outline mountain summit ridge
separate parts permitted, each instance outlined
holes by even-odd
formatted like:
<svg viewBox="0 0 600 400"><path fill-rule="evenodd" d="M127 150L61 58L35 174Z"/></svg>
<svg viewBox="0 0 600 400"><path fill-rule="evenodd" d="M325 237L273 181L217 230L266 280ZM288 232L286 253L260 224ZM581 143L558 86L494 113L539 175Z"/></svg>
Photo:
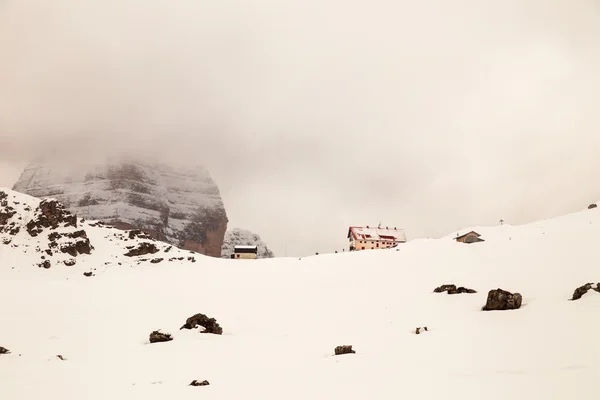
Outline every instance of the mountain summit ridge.
<svg viewBox="0 0 600 400"><path fill-rule="evenodd" d="M23 172L12 190L40 198L54 198L80 217L101 221L120 229L141 229L154 238L188 250L220 258L222 245L228 222L227 214L217 185L204 167L183 167L127 158L114 158L106 161L82 163L76 166L43 161L30 164Z"/></svg>

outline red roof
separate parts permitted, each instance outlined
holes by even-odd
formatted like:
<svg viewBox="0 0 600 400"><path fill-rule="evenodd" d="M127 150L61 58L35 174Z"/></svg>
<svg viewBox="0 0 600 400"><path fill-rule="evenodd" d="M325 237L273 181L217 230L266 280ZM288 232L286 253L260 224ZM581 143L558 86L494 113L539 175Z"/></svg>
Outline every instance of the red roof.
<svg viewBox="0 0 600 400"><path fill-rule="evenodd" d="M379 241L380 240L389 240L397 242L407 242L405 233L403 229L391 228L385 227L387 228L376 227L378 228L370 227L366 227L350 226L347 237L350 238L351 234L355 240L363 240L367 239Z"/></svg>

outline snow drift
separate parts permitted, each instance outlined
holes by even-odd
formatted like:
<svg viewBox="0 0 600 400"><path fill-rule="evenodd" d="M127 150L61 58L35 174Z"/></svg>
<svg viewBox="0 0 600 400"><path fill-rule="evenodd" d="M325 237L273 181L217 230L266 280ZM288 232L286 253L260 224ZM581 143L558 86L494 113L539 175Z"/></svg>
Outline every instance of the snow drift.
<svg viewBox="0 0 600 400"><path fill-rule="evenodd" d="M11 351L0 355L0 399L48 399L202 398L219 399L399 399L404 398L445 399L597 399L600 350L596 343L600 333L600 293L590 289L580 300L569 300L578 286L600 281L600 255L594 248L600 237L600 212L596 209L524 226L476 227L486 242L469 245L454 242L451 236L437 240L414 240L395 249L313 256L299 259L264 259L249 264L200 256L189 262L179 250L171 263L166 246L154 241L159 250L150 256L124 256L125 247L148 239L118 239L109 228L88 225L84 228L95 250L79 256L76 266L57 264L48 269L36 267L39 255L33 250L48 232L32 237L24 230L12 236L12 245L0 245L0 345ZM489 290L498 288L522 294L521 308L508 311L482 311ZM197 330L179 329L186 319L199 312L215 318L223 329L222 335L202 334ZM434 293L434 289L446 283L475 289L478 293ZM38 200L7 191L9 200L36 209ZM150 344L149 333L159 330L172 335L172 341ZM350 344L356 353L334 356L335 347ZM80 273L91 268L96 276L86 277ZM193 381L211 383L207 386L188 386Z"/></svg>

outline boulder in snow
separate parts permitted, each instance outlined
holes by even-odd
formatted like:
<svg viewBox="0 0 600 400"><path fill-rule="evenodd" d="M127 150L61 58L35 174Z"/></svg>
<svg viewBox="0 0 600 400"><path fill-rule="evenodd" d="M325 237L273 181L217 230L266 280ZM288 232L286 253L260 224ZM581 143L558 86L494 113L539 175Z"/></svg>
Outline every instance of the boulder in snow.
<svg viewBox="0 0 600 400"><path fill-rule="evenodd" d="M0 354L9 354L10 352L9 350L1 346L0 347Z"/></svg>
<svg viewBox="0 0 600 400"><path fill-rule="evenodd" d="M153 254L159 251L159 250L154 243L148 242L142 242L136 247L131 248L128 252L123 255L130 257L145 255L148 254Z"/></svg>
<svg viewBox="0 0 600 400"><path fill-rule="evenodd" d="M163 333L157 330L158 331L154 331L150 334L149 339L150 343L155 343L172 341L173 339L171 335L167 333Z"/></svg>
<svg viewBox="0 0 600 400"><path fill-rule="evenodd" d="M483 311L500 310L509 310L516 309L520 308L522 301L522 295L519 293L512 293L499 288L494 290L489 290L486 305L482 309Z"/></svg>
<svg viewBox="0 0 600 400"><path fill-rule="evenodd" d="M352 349L352 345L340 345L342 346L338 346L334 349L334 353L335 355L352 354L357 353Z"/></svg>
<svg viewBox="0 0 600 400"><path fill-rule="evenodd" d="M194 315L186 320L186 323L179 329L194 329L198 327L198 326L202 326L205 330L200 333L209 333L221 335L223 330L214 318L210 318L203 314L198 313Z"/></svg>
<svg viewBox="0 0 600 400"><path fill-rule="evenodd" d="M206 380L200 381L194 380L187 386L207 386L211 384Z"/></svg>
<svg viewBox="0 0 600 400"><path fill-rule="evenodd" d="M595 285L592 283L588 283L576 289L575 290L574 292L571 300L577 300L581 298L584 295L591 289L596 291L600 293L600 283L599 283Z"/></svg>
<svg viewBox="0 0 600 400"><path fill-rule="evenodd" d="M597 204L593 203L589 205L588 208L588 209L592 209L597 208Z"/></svg>
<svg viewBox="0 0 600 400"><path fill-rule="evenodd" d="M456 287L456 285L452 284L446 284L434 289L435 294L436 293L441 293L446 292L449 294L458 294L467 293L471 294L473 293L477 293L474 289L470 289L463 287Z"/></svg>

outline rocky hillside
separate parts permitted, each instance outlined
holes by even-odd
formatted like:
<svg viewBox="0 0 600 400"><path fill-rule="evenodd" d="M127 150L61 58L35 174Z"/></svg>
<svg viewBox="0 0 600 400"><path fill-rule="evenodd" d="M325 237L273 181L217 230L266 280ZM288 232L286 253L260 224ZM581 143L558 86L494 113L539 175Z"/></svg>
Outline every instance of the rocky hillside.
<svg viewBox="0 0 600 400"><path fill-rule="evenodd" d="M118 159L105 162L80 166L76 168L55 163L38 163L28 166L12 189L40 198L55 198L72 212L87 219L98 220L120 229L141 229L154 238L188 250L216 257L220 256L228 220L218 187L206 170L202 168L176 168L162 164Z"/></svg>
<svg viewBox="0 0 600 400"><path fill-rule="evenodd" d="M86 220L71 213L60 203L54 199L41 200L9 190L0 190L0 256L5 268L29 270L33 267L45 269L67 268L89 277L112 266L152 264L175 262L196 262L191 252L178 249L171 245L156 240L139 230L122 231L97 221Z"/></svg>
<svg viewBox="0 0 600 400"><path fill-rule="evenodd" d="M252 246L258 246L258 258L270 258L274 257L274 253L269 249L264 241L262 241L259 235L243 229L236 228L226 232L221 252L223 258L230 258L231 254L233 254L235 246L245 245Z"/></svg>

